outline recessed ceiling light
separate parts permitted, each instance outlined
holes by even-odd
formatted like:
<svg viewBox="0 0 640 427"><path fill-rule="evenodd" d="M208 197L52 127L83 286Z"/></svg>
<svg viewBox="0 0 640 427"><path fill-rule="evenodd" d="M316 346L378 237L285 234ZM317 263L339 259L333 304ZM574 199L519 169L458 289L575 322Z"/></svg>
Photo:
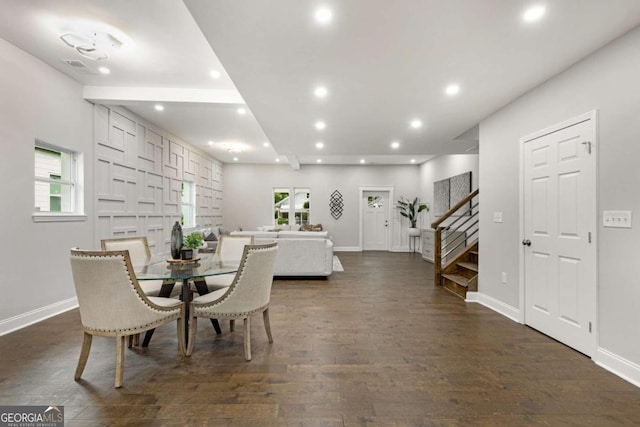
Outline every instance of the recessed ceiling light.
<svg viewBox="0 0 640 427"><path fill-rule="evenodd" d="M327 88L323 86L319 86L314 89L314 95L319 98L324 98L327 96L328 92Z"/></svg>
<svg viewBox="0 0 640 427"><path fill-rule="evenodd" d="M455 84L450 84L452 85L447 86L445 90L446 94L451 95L451 96L454 95L458 94L460 89L459 85Z"/></svg>
<svg viewBox="0 0 640 427"><path fill-rule="evenodd" d="M317 22L321 24L325 25L331 22L333 18L333 14L332 10L327 7L320 7L315 10L314 17L316 21Z"/></svg>
<svg viewBox="0 0 640 427"><path fill-rule="evenodd" d="M275 160L276 162L280 162L280 158L276 158Z"/></svg>
<svg viewBox="0 0 640 427"><path fill-rule="evenodd" d="M322 163L322 159L317 159L316 162L318 163Z"/></svg>
<svg viewBox="0 0 640 427"><path fill-rule="evenodd" d="M210 76L215 79L219 79L221 76L221 72L218 70L215 69L210 71Z"/></svg>
<svg viewBox="0 0 640 427"><path fill-rule="evenodd" d="M419 119L412 119L410 123L411 128L417 129L418 128L422 127L423 124L421 120Z"/></svg>
<svg viewBox="0 0 640 427"><path fill-rule="evenodd" d="M159 104L156 104L154 107L156 111L162 111L164 110L164 106Z"/></svg>
<svg viewBox="0 0 640 427"><path fill-rule="evenodd" d="M546 11L544 6L540 5L535 5L526 10L522 17L525 22L533 22L537 21L543 17Z"/></svg>
<svg viewBox="0 0 640 427"><path fill-rule="evenodd" d="M394 141L389 145L394 149L398 149L400 147L400 143L398 141Z"/></svg>
<svg viewBox="0 0 640 427"><path fill-rule="evenodd" d="M412 158L410 161L410 163L416 163L416 159Z"/></svg>
<svg viewBox="0 0 640 427"><path fill-rule="evenodd" d="M322 142L317 142L315 145L315 146L317 149L321 149L324 148L324 143Z"/></svg>
<svg viewBox="0 0 640 427"><path fill-rule="evenodd" d="M105 74L106 75L110 74L110 69L106 67L102 66L98 68L98 70L101 74Z"/></svg>
<svg viewBox="0 0 640 427"><path fill-rule="evenodd" d="M233 157L233 161L237 161L236 162L240 159L237 157Z"/></svg>
<svg viewBox="0 0 640 427"><path fill-rule="evenodd" d="M364 164L365 163L365 159L360 159L359 163L360 161L360 164Z"/></svg>
<svg viewBox="0 0 640 427"><path fill-rule="evenodd" d="M315 128L318 130L324 130L326 127L326 125L324 121L317 121L315 124Z"/></svg>
<svg viewBox="0 0 640 427"><path fill-rule="evenodd" d="M268 148L270 146L269 142L264 142L263 145L263 147Z"/></svg>
<svg viewBox="0 0 640 427"><path fill-rule="evenodd" d="M238 114L243 115L245 115L247 111L246 110L246 109L241 107L237 109Z"/></svg>
<svg viewBox="0 0 640 427"><path fill-rule="evenodd" d="M210 140L209 142L208 140L208 145L211 146L215 145L214 144L214 142Z"/></svg>

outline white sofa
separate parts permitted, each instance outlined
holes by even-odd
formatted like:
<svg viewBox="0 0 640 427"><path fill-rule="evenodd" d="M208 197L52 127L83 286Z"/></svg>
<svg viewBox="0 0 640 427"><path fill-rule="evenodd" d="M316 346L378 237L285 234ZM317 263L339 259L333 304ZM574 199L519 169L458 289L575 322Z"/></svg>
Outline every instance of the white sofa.
<svg viewBox="0 0 640 427"><path fill-rule="evenodd" d="M288 231L233 231L230 235L253 235L256 244L268 243L274 241L278 241L278 247L274 272L274 276L306 276L327 277L333 272L333 243L328 236L328 232Z"/></svg>

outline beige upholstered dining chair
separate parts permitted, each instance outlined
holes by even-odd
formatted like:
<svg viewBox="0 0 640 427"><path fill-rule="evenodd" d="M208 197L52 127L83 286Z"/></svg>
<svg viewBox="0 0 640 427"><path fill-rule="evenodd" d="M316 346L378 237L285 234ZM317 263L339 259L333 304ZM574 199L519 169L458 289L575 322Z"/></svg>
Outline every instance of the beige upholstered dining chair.
<svg viewBox="0 0 640 427"><path fill-rule="evenodd" d="M224 262L238 262L242 258L245 245L254 245L254 236L243 236L221 235L216 249L216 253L219 259ZM227 274L205 277L205 281L209 292L229 287L233 281L235 276L235 272L230 274Z"/></svg>
<svg viewBox="0 0 640 427"><path fill-rule="evenodd" d="M88 359L93 336L116 337L116 361L115 388L121 387L123 382L124 352L125 337L132 336L168 323L177 319L178 342L181 352L186 355L184 328L185 305L178 299L147 296L141 289L135 276L128 251L86 251L71 249L71 267L78 300L84 336L81 352L75 374L75 381L80 379Z"/></svg>
<svg viewBox="0 0 640 427"><path fill-rule="evenodd" d="M101 239L101 248L108 251L119 250L128 250L130 255L131 261L134 267L142 266L150 262L152 257L147 238L143 235L138 237L129 237L105 239ZM146 295L151 296L159 296L162 285L174 285L170 295L173 297L178 296L181 291L181 285L171 280L145 280L138 283Z"/></svg>
<svg viewBox="0 0 640 427"><path fill-rule="evenodd" d="M273 343L269 319L269 306L277 246L277 242L263 245L251 245L245 246L241 262L234 279L230 286L196 298L191 303L191 315L187 355L191 355L193 351L196 335L198 317L223 319L224 318L230 319L232 331L236 319L244 319L244 354L247 361L251 361L250 330L250 318L259 313L263 313L264 326L269 342Z"/></svg>

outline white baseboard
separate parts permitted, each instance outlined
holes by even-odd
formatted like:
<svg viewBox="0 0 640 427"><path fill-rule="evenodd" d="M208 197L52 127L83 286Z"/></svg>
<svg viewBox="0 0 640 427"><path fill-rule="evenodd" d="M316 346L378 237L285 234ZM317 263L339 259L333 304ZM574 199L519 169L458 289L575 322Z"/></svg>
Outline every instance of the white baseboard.
<svg viewBox="0 0 640 427"><path fill-rule="evenodd" d="M599 347L596 352L596 356L594 362L599 366L618 376L636 386L640 388L640 366L617 355L603 348Z"/></svg>
<svg viewBox="0 0 640 427"><path fill-rule="evenodd" d="M471 296L468 295L466 301L471 302L475 302L485 306L498 313L518 323L523 323L521 311L517 308L509 305L501 301L480 292L470 292Z"/></svg>
<svg viewBox="0 0 640 427"><path fill-rule="evenodd" d="M360 247L334 247L334 252L362 252L362 248Z"/></svg>
<svg viewBox="0 0 640 427"><path fill-rule="evenodd" d="M69 299L57 302L53 304L43 307L6 319L0 321L0 336L2 336L15 331L49 318L78 307L77 296Z"/></svg>

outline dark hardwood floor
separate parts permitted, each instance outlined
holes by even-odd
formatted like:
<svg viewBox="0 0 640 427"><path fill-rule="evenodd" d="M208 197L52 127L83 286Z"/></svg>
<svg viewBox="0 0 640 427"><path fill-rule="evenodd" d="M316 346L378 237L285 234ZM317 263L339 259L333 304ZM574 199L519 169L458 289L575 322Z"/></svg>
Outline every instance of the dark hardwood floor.
<svg viewBox="0 0 640 427"><path fill-rule="evenodd" d="M115 339L96 337L82 381L76 383L73 378L83 336L77 309L0 338L0 405L64 405L67 426L125 425L298 426L528 426L595 426L640 425L640 389L596 366L590 359L525 326L513 322L478 304L469 304L432 284L432 266L415 253L372 253L337 253L346 271L334 273L327 281L277 280L273 286L270 318L275 343L268 344L261 316L255 317L252 327L252 362L244 362L241 322L233 333L224 321L222 336L215 336L210 322L200 322L194 356L185 359L178 352L175 325L158 328L149 348L126 350L124 388L114 389Z"/></svg>

